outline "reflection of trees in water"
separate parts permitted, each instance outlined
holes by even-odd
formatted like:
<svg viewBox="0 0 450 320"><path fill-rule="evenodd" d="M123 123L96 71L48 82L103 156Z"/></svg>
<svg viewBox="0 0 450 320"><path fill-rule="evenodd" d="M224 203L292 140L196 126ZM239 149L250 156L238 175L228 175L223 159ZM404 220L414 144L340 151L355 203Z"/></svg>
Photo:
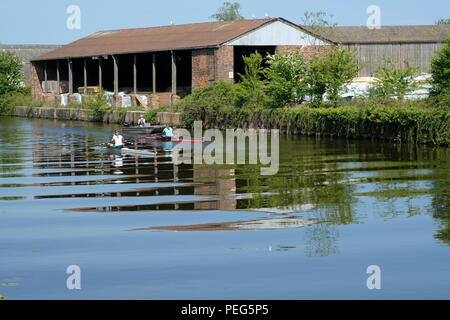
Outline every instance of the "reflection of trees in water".
<svg viewBox="0 0 450 320"><path fill-rule="evenodd" d="M260 176L260 166L254 165L238 166L236 170L237 174L237 193L248 193L253 195L246 202L246 208L264 208L291 209L293 214L302 205L312 204L316 210L308 211L308 217L320 223L305 228L307 253L311 256L324 256L336 253L338 249L338 234L337 225L356 223L357 219L352 208L356 200L350 196L355 186L344 182L346 174L340 170L338 158L349 151L347 147L332 155L325 154L328 149L320 147L320 142L304 139L300 141L290 141L280 145L280 170L275 176Z"/></svg>
<svg viewBox="0 0 450 320"><path fill-rule="evenodd" d="M375 192L378 201L390 205L389 210L385 210L380 214L384 218L394 218L406 212L403 209L397 210L396 202L399 198L403 198L407 203L408 208L407 212L410 216L431 212L418 202L413 202L421 195L432 195L432 217L438 220L440 228L433 237L439 240L450 245L450 165L449 161L450 157L450 148L407 145L392 146L390 151L392 158L403 163L407 167L403 168L398 166L399 171L393 171L387 174L380 171L377 183L377 188ZM431 181L431 188L418 188L415 184L415 182ZM404 172L409 169L413 169L408 173ZM430 171L419 171L425 169Z"/></svg>
<svg viewBox="0 0 450 320"><path fill-rule="evenodd" d="M338 253L338 242L339 232L336 225L332 223L318 223L305 228L305 249L306 255L310 257L319 256L323 257Z"/></svg>

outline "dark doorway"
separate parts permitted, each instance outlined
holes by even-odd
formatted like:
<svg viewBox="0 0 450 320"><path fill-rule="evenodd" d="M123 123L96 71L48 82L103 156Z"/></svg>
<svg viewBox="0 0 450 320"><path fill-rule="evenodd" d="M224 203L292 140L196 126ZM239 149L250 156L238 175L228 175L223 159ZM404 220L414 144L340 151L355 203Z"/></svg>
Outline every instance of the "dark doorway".
<svg viewBox="0 0 450 320"><path fill-rule="evenodd" d="M241 78L239 74L245 74L245 66L244 62L243 57L247 57L256 52L257 51L264 58L269 54L275 54L276 46L234 46L234 78L235 82L240 82Z"/></svg>

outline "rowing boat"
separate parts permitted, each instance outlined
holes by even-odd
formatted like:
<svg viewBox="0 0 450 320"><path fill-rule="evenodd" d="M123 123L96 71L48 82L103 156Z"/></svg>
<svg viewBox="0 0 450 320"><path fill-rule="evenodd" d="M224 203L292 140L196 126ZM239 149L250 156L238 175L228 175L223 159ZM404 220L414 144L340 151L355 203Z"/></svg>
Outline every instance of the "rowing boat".
<svg viewBox="0 0 450 320"><path fill-rule="evenodd" d="M124 126L122 129L122 133L125 135L149 135L158 133L162 133L165 127L166 126L160 125L155 125L153 126L147 125L142 127L136 126L130 127Z"/></svg>
<svg viewBox="0 0 450 320"><path fill-rule="evenodd" d="M141 137L138 138L146 140L151 140L167 142L173 142L192 143L204 143L200 140L181 139L178 139L167 137L156 135L151 135L153 136Z"/></svg>

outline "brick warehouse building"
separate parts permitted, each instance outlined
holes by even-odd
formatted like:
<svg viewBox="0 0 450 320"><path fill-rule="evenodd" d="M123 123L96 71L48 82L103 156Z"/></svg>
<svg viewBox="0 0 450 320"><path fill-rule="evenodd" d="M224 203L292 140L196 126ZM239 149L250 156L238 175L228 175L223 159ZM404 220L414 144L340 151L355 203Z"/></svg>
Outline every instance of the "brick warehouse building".
<svg viewBox="0 0 450 320"><path fill-rule="evenodd" d="M101 31L93 34L33 59L31 63L31 83L33 100L43 99L47 102L61 104L81 102L81 97L91 90L102 87L110 94L113 104L117 106L140 104L153 107L174 103L197 87L208 85L216 80L233 81L238 80L238 73L244 73L244 65L242 57L257 50L262 54L301 49L306 54L314 50L316 46L333 43L311 33L304 28L281 18L249 20L190 24L147 28Z"/></svg>

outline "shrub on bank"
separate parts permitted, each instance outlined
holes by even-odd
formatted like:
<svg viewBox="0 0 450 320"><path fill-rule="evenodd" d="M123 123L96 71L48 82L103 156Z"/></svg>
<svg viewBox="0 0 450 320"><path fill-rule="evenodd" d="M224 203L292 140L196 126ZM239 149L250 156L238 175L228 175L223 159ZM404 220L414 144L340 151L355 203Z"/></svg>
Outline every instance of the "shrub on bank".
<svg viewBox="0 0 450 320"><path fill-rule="evenodd" d="M385 139L396 142L427 143L438 145L450 145L450 110L446 108L432 107L411 101L403 102L394 101L389 104L371 104L360 102L349 104L333 108L312 107L264 109L257 112L246 109L222 109L218 111L215 122L210 120L209 127L227 128L234 127L280 128L281 132L308 135L336 136L350 138L357 138L364 137L368 138Z"/></svg>

